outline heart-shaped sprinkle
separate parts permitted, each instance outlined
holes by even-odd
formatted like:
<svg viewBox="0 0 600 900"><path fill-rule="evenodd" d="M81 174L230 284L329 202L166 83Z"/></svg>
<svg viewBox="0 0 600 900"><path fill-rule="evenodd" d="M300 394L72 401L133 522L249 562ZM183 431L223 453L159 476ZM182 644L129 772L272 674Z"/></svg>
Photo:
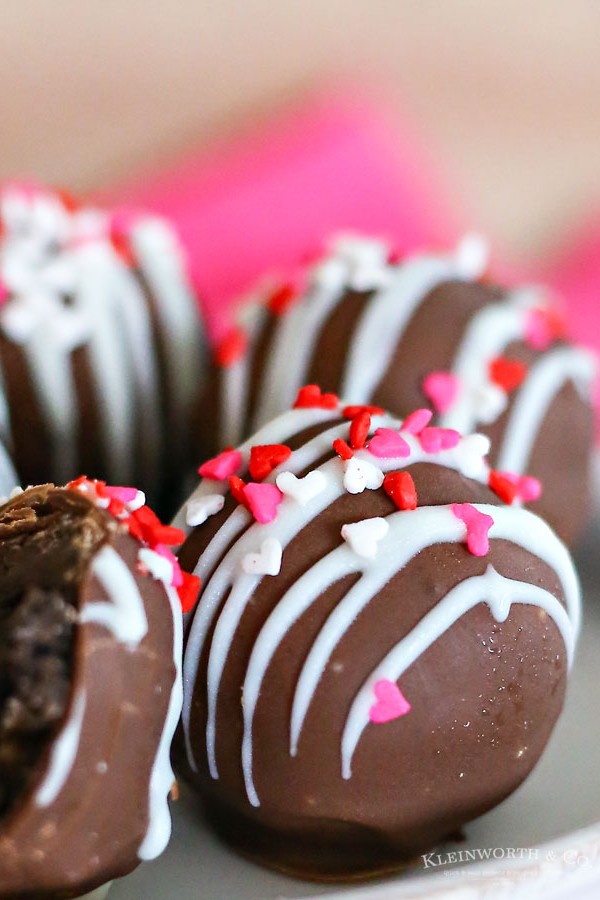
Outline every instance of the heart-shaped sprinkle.
<svg viewBox="0 0 600 900"><path fill-rule="evenodd" d="M416 436L420 434L429 423L433 415L432 411L430 409L420 408L408 415L403 422L400 430Z"/></svg>
<svg viewBox="0 0 600 900"><path fill-rule="evenodd" d="M268 476L271 472L275 468L288 459L292 452L288 446L281 444L273 444L271 445L259 445L251 447L249 465L249 472L252 478L256 481L261 481Z"/></svg>
<svg viewBox="0 0 600 900"><path fill-rule="evenodd" d="M282 559L282 546L279 540L271 537L264 540L259 553L249 553L244 556L242 560L242 570L248 574L277 576L280 572Z"/></svg>
<svg viewBox="0 0 600 900"><path fill-rule="evenodd" d="M344 477L343 481L344 487L349 493L354 494L362 493L366 489L376 490L381 487L384 479L383 472L377 467L367 461L354 457L344 462Z"/></svg>
<svg viewBox="0 0 600 900"><path fill-rule="evenodd" d="M491 441L486 435L475 433L462 438L460 442L460 453L458 457L458 462L460 473L470 478L480 479L485 477L487 469L487 463L486 458L490 451Z"/></svg>
<svg viewBox="0 0 600 900"><path fill-rule="evenodd" d="M242 463L242 457L240 451L229 449L224 451L217 456L207 461L200 466L198 470L199 476L210 479L222 481L226 480L238 470Z"/></svg>
<svg viewBox="0 0 600 900"><path fill-rule="evenodd" d="M378 542L383 539L389 530L389 525L386 519L381 517L375 517L362 520L355 523L343 524L341 531L341 536L348 544L352 551L363 558L374 559L378 551Z"/></svg>
<svg viewBox="0 0 600 900"><path fill-rule="evenodd" d="M472 504L466 503L461 504L452 504L451 509L453 514L466 525L467 533L467 548L472 555L479 557L485 556L489 551L489 540L488 533L494 522L492 517L479 511Z"/></svg>
<svg viewBox="0 0 600 900"><path fill-rule="evenodd" d="M406 699L395 682L385 679L381 679L374 684L374 692L377 702L372 705L369 711L369 718L372 723L377 724L384 724L399 718L409 713L411 709L411 705Z"/></svg>
<svg viewBox="0 0 600 900"><path fill-rule="evenodd" d="M187 613L192 610L197 600L201 585L200 577L182 571L182 583L177 589L183 613Z"/></svg>
<svg viewBox="0 0 600 900"><path fill-rule="evenodd" d="M221 494L210 494L189 500L186 505L186 524L191 527L195 527L202 524L211 516L221 511L225 502L225 497Z"/></svg>
<svg viewBox="0 0 600 900"><path fill-rule="evenodd" d="M267 524L275 519L277 512L277 508L283 498L281 491L274 485L267 483L256 483L252 482L245 485L243 492L245 498L249 509L255 520L261 524Z"/></svg>
<svg viewBox="0 0 600 900"><path fill-rule="evenodd" d="M516 389L523 381L527 374L527 368L526 364L519 360L511 359L504 357L497 357L489 362L489 376L492 382L508 393Z"/></svg>
<svg viewBox="0 0 600 900"><path fill-rule="evenodd" d="M229 478L229 488L230 492L237 503L247 508L249 507L244 492L247 483L239 477L234 475Z"/></svg>
<svg viewBox="0 0 600 900"><path fill-rule="evenodd" d="M304 506L323 491L327 487L327 482L324 474L318 470L309 471L304 477L299 478L293 473L288 471L280 473L276 479L276 485L282 493Z"/></svg>
<svg viewBox="0 0 600 900"><path fill-rule="evenodd" d="M407 458L410 454L410 446L400 434L399 432L391 428L378 428L368 444L368 449L371 454L379 458Z"/></svg>
<svg viewBox="0 0 600 900"><path fill-rule="evenodd" d="M351 459L354 455L353 451L350 447L346 441L341 438L338 438L334 440L332 445L335 452L341 459L346 461Z"/></svg>
<svg viewBox="0 0 600 900"><path fill-rule="evenodd" d="M371 425L371 415L367 410L362 410L352 419L349 431L350 443L351 448L355 450L364 448L367 439Z"/></svg>
<svg viewBox="0 0 600 900"><path fill-rule="evenodd" d="M549 308L537 308L528 311L525 328L525 340L530 347L538 351L544 351L550 347L554 340L563 336L565 327L561 314L556 310Z"/></svg>
<svg viewBox="0 0 600 900"><path fill-rule="evenodd" d="M337 395L333 393L322 393L318 385L310 384L300 388L293 408L308 408L337 409L339 402Z"/></svg>
<svg viewBox="0 0 600 900"><path fill-rule="evenodd" d="M425 395L430 401L437 412L442 413L448 410L453 404L458 394L460 386L459 379L451 373L440 371L435 371L428 374L423 380L422 388Z"/></svg>
<svg viewBox="0 0 600 900"><path fill-rule="evenodd" d="M299 295L295 286L291 283L285 283L276 287L271 293L267 299L267 306L274 315L281 316L286 314L293 303L297 300Z"/></svg>
<svg viewBox="0 0 600 900"><path fill-rule="evenodd" d="M490 382L485 382L473 387L471 391L472 403L472 410L476 417L478 422L484 425L495 422L507 406L508 400L506 391L495 384Z"/></svg>
<svg viewBox="0 0 600 900"><path fill-rule="evenodd" d="M448 429L430 426L423 429L419 435L419 439L422 449L428 453L436 453L442 450L452 449L458 445L461 437L460 433L453 429Z"/></svg>
<svg viewBox="0 0 600 900"><path fill-rule="evenodd" d="M372 405L352 405L342 408L342 414L344 418L352 420L358 415L363 412L367 412L371 416L379 416L384 415L384 410L380 407Z"/></svg>
<svg viewBox="0 0 600 900"><path fill-rule="evenodd" d="M397 471L386 474L383 483L383 488L400 510L414 510L417 506L417 495L414 481L410 473L403 471Z"/></svg>
<svg viewBox="0 0 600 900"><path fill-rule="evenodd" d="M532 502L539 499L542 493L542 484L538 479L531 476L520 476L514 473L491 470L489 476L488 484L503 501L510 504L517 498L525 502Z"/></svg>
<svg viewBox="0 0 600 900"><path fill-rule="evenodd" d="M241 327L233 327L221 340L215 351L215 361L218 366L226 368L230 367L240 360L246 352L248 341L247 333Z"/></svg>

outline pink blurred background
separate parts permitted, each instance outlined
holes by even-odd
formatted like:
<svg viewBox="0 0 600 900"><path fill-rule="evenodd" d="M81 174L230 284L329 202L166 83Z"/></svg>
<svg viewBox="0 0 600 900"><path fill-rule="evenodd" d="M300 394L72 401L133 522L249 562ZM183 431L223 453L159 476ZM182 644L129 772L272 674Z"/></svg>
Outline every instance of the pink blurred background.
<svg viewBox="0 0 600 900"><path fill-rule="evenodd" d="M193 253L194 275L212 310L252 279L257 267L290 262L331 227L347 224L394 233L403 245L447 240L463 228L479 228L491 237L495 259L506 272L546 276L569 293L575 333L600 336L596 298L600 292L600 56L597 51L600 6L583 0L508 0L401 3L396 0L305 0L289 3L174 0L168 5L134 0L107 0L97 5L61 0L46 5L25 0L3 0L0 36L1 113L0 172L4 177L32 176L80 191L148 204L175 216Z"/></svg>

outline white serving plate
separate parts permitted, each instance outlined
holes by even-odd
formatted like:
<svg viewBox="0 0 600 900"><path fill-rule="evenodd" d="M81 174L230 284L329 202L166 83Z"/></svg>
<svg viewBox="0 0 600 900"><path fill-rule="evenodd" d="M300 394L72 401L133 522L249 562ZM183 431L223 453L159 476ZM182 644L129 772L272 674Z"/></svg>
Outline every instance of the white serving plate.
<svg viewBox="0 0 600 900"><path fill-rule="evenodd" d="M306 900L331 896L339 900L405 900L412 897L457 898L493 897L554 898L600 898L600 516L577 554L584 594L584 622L565 710L543 759L527 781L514 795L497 808L466 827L466 842L441 850L495 850L497 858L484 862L452 863L425 869L421 860L394 878L352 886L322 886L288 878L261 868L234 855L208 831L195 811L193 800L185 791L174 809L174 836L169 848L158 861L140 866L132 875L113 885L108 900ZM522 858L507 858L508 847L523 850Z"/></svg>

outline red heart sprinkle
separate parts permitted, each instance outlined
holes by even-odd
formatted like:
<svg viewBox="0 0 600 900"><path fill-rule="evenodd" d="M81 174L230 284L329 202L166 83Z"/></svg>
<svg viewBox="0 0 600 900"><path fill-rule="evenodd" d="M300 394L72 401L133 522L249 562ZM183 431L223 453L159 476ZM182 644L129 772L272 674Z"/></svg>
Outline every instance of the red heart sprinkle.
<svg viewBox="0 0 600 900"><path fill-rule="evenodd" d="M253 446L250 452L249 471L253 480L257 481L261 481L269 475L273 469L289 458L292 452L288 446L281 444L275 444L271 445L263 445Z"/></svg>
<svg viewBox="0 0 600 900"><path fill-rule="evenodd" d="M509 359L505 357L497 357L490 362L489 367L489 377L493 382L507 392L515 390L523 381L527 374L527 365L519 360Z"/></svg>
<svg viewBox="0 0 600 900"><path fill-rule="evenodd" d="M201 585L200 577L182 571L182 583L177 589L183 613L187 613L191 611L196 602Z"/></svg>
<svg viewBox="0 0 600 900"><path fill-rule="evenodd" d="M229 477L229 488L232 495L236 502L248 508L248 504L244 492L246 484L239 476L234 475Z"/></svg>
<svg viewBox="0 0 600 900"><path fill-rule="evenodd" d="M284 283L273 290L267 299L267 305L271 312L278 316L285 315L296 298L297 300L298 294L294 286L290 283Z"/></svg>
<svg viewBox="0 0 600 900"><path fill-rule="evenodd" d="M220 342L215 351L215 360L217 365L226 368L231 366L241 358L245 354L248 343L247 333L241 327L234 327L229 332Z"/></svg>
<svg viewBox="0 0 600 900"><path fill-rule="evenodd" d="M413 478L407 471L395 471L386 474L383 483L383 487L386 492L400 510L414 510L417 506L417 493Z"/></svg>
<svg viewBox="0 0 600 900"><path fill-rule="evenodd" d="M351 405L343 408L342 415L347 419L353 419L362 412L366 412L373 416L384 415L385 411L380 407L372 405Z"/></svg>
<svg viewBox="0 0 600 900"><path fill-rule="evenodd" d="M333 441L333 448L338 456L343 460L347 461L352 458L354 454L352 450L346 441L341 438L338 438Z"/></svg>
<svg viewBox="0 0 600 900"><path fill-rule="evenodd" d="M356 415L352 420L349 431L350 439L350 446L356 450L364 447L371 425L371 416L368 411L364 410Z"/></svg>
<svg viewBox="0 0 600 900"><path fill-rule="evenodd" d="M518 493L518 484L511 480L501 473L492 469L489 474L488 485L506 504L512 504Z"/></svg>
<svg viewBox="0 0 600 900"><path fill-rule="evenodd" d="M310 384L302 387L298 392L296 400L294 404L294 408L312 408L335 409L339 406L339 400L336 394L332 393L322 393L319 385Z"/></svg>

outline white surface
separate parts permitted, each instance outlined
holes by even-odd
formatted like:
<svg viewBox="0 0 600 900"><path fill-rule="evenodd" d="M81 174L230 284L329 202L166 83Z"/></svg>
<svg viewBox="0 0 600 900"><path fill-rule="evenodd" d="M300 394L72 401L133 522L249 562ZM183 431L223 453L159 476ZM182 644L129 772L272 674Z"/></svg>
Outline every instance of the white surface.
<svg viewBox="0 0 600 900"><path fill-rule="evenodd" d="M113 887L109 900L228 900L286 900L334 896L339 900L388 900L413 897L473 898L478 897L517 897L556 900L563 897L596 898L600 895L600 719L598 707L598 653L600 643L600 520L577 554L583 582L584 623L565 711L544 757L525 785L503 804L466 828L466 841L453 849L526 848L525 859L447 865L425 871L420 860L403 874L392 879L352 887L312 885L272 873L235 856L208 832L195 812L193 800L185 793L174 809L174 838L164 857L142 866L133 874Z"/></svg>

